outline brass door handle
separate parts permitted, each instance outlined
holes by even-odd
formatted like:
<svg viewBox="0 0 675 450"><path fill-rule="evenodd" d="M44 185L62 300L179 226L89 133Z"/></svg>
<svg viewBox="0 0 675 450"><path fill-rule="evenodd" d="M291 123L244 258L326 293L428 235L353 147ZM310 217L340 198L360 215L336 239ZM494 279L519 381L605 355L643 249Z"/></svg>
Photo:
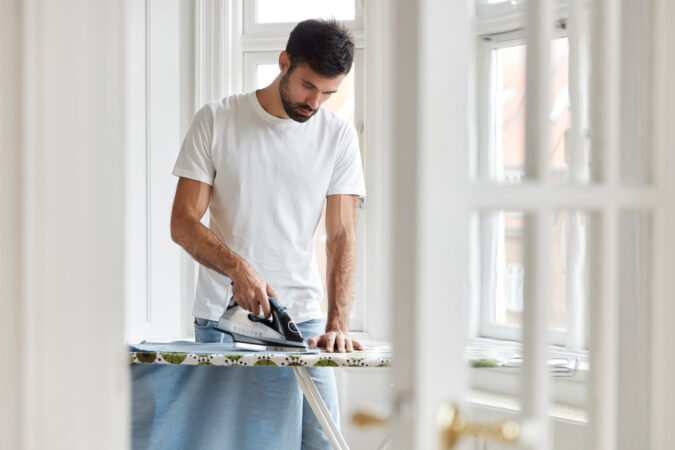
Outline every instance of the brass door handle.
<svg viewBox="0 0 675 450"><path fill-rule="evenodd" d="M359 427L379 426L388 424L389 418L385 416L376 414L372 412L364 410L359 410L352 414L351 419L352 423Z"/></svg>
<svg viewBox="0 0 675 450"><path fill-rule="evenodd" d="M455 405L451 403L446 403L439 408L437 416L437 422L441 435L441 443L443 448L447 450L452 450L462 436L469 436L490 438L505 443L515 443L520 438L521 432L520 425L511 419L495 425L489 425L470 423L461 415ZM361 410L352 414L351 420L356 425L360 427L379 426L388 424L389 418L369 411Z"/></svg>
<svg viewBox="0 0 675 450"><path fill-rule="evenodd" d="M443 448L449 450L454 448L456 444L462 436L484 437L494 439L506 443L515 443L520 438L520 426L517 422L510 420L494 425L489 425L470 423L460 414L456 406L451 403L446 403L439 408L437 415L437 423L441 433L441 440Z"/></svg>

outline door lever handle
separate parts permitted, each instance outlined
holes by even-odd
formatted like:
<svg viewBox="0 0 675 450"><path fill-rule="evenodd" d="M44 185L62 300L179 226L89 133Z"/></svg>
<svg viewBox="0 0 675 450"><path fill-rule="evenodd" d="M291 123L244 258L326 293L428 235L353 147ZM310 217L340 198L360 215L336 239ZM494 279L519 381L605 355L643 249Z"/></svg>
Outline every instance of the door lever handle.
<svg viewBox="0 0 675 450"><path fill-rule="evenodd" d="M512 419L493 425L470 423L461 415L455 405L448 402L441 406L437 414L437 424L440 431L442 448L446 450L452 450L462 436L484 437L489 438L505 443L514 443L518 441L521 435L520 425ZM366 410L360 410L352 413L351 420L358 427L380 426L389 424L389 418Z"/></svg>
<svg viewBox="0 0 675 450"><path fill-rule="evenodd" d="M381 415L365 410L359 410L353 413L352 412L351 420L356 426L361 427L378 426L387 425L389 421L389 417Z"/></svg>
<svg viewBox="0 0 675 450"><path fill-rule="evenodd" d="M498 424L492 425L469 423L459 412L457 408L454 404L447 402L440 407L437 414L437 422L441 435L442 448L448 450L453 449L462 436L469 436L490 438L505 443L514 443L519 440L521 433L520 425L511 419Z"/></svg>

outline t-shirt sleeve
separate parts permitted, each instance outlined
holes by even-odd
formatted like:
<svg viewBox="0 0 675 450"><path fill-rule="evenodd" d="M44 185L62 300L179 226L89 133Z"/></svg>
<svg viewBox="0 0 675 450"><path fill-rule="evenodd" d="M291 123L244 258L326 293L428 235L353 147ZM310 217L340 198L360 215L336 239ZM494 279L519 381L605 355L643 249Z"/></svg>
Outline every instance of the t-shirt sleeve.
<svg viewBox="0 0 675 450"><path fill-rule="evenodd" d="M328 188L327 195L345 194L358 195L365 198L366 193L360 152L357 133L353 126L349 125L342 134L338 142L338 146L337 155L331 180Z"/></svg>
<svg viewBox="0 0 675 450"><path fill-rule="evenodd" d="M174 176L184 177L203 182L212 185L215 177L215 167L211 155L211 145L213 133L213 114L211 109L207 104L197 112L187 133L184 139L176 162L173 171Z"/></svg>

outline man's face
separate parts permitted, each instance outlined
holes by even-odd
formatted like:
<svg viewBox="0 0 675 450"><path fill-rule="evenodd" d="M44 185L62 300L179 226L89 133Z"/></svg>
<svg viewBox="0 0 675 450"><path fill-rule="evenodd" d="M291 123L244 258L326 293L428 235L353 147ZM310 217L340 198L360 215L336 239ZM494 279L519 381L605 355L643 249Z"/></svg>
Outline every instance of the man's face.
<svg viewBox="0 0 675 450"><path fill-rule="evenodd" d="M294 67L289 67L287 71L282 78L279 87L282 104L287 115L292 119L298 122L305 122L311 118L325 101L329 99L331 95L337 91L345 75L343 74L333 78L329 78L319 75L315 72L306 64L300 64Z"/></svg>

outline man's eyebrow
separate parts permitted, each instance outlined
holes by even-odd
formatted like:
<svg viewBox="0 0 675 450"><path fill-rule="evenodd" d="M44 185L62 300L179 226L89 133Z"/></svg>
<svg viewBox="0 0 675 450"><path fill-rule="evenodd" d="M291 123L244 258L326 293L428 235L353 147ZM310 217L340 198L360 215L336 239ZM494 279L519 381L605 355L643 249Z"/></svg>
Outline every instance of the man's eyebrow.
<svg viewBox="0 0 675 450"><path fill-rule="evenodd" d="M310 86L311 88L318 89L314 84L304 79L301 79L305 84ZM338 90L334 90L332 91L324 91L324 93L331 94L338 92L336 91Z"/></svg>

